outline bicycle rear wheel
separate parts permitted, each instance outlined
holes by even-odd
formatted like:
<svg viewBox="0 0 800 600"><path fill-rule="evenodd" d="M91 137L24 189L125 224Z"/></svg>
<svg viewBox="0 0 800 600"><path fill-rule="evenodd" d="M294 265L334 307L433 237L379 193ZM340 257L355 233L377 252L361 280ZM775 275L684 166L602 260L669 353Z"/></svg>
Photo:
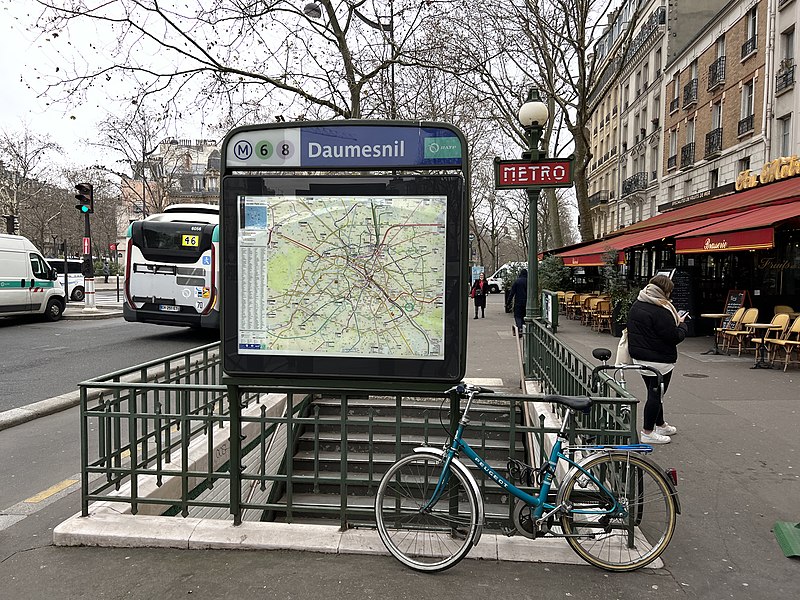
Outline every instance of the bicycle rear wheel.
<svg viewBox="0 0 800 600"><path fill-rule="evenodd" d="M650 563L660 556L670 542L675 529L677 514L676 504L665 476L648 462L634 454L624 453L608 453L592 458L582 465L585 472L578 470L564 482L561 496L572 509L560 518L564 533L568 535L567 541L576 553L588 562L605 570L620 572L638 569ZM616 499L619 508L614 511L614 501L609 493Z"/></svg>
<svg viewBox="0 0 800 600"><path fill-rule="evenodd" d="M450 468L447 483L434 506L427 506L436 488L443 467L441 458L434 454L418 453L400 459L391 466L380 482L376 496L375 510L378 529L381 538L390 553L406 566L419 571L432 572L442 571L457 564L470 550L477 532L478 499L465 476L456 469Z"/></svg>

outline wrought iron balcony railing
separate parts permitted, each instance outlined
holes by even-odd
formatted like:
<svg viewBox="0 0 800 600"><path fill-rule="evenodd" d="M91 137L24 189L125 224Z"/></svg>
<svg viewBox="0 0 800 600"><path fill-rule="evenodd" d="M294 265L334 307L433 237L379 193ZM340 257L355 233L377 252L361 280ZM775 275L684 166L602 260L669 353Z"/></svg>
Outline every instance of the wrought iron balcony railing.
<svg viewBox="0 0 800 600"><path fill-rule="evenodd" d="M667 161L667 169L674 169L675 167L678 163L678 154L674 154L668 158Z"/></svg>
<svg viewBox="0 0 800 600"><path fill-rule="evenodd" d="M683 107L686 108L691 105L697 103L698 93L698 79L696 78L690 81L684 86L683 95Z"/></svg>
<svg viewBox="0 0 800 600"><path fill-rule="evenodd" d="M622 188L622 196L625 196L639 190L643 190L647 188L648 180L648 174L645 172L639 172L623 181Z"/></svg>
<svg viewBox="0 0 800 600"><path fill-rule="evenodd" d="M707 158L720 153L722 148L722 127L715 129L706 134L705 147L705 152L704 156Z"/></svg>
<svg viewBox="0 0 800 600"><path fill-rule="evenodd" d="M693 164L695 157L695 142L691 142L681 147L681 160L680 165L682 169Z"/></svg>
<svg viewBox="0 0 800 600"><path fill-rule="evenodd" d="M671 113L677 111L680 105L680 97L676 97L671 100L669 109Z"/></svg>
<svg viewBox="0 0 800 600"><path fill-rule="evenodd" d="M603 204L607 204L609 199L609 190L601 190L589 196L589 204L590 208L599 206Z"/></svg>
<svg viewBox="0 0 800 600"><path fill-rule="evenodd" d="M756 51L757 47L757 40L756 36L754 36L745 41L741 48L741 57L744 58Z"/></svg>
<svg viewBox="0 0 800 600"><path fill-rule="evenodd" d="M709 66L708 85L708 90L711 90L725 82L725 56L721 56Z"/></svg>
<svg viewBox="0 0 800 600"><path fill-rule="evenodd" d="M746 135L745 134L754 130L754 113L738 121L738 136Z"/></svg>
<svg viewBox="0 0 800 600"><path fill-rule="evenodd" d="M776 94L790 88L794 85L795 79L794 75L795 69L795 65L792 63L784 63L778 71L776 75Z"/></svg>

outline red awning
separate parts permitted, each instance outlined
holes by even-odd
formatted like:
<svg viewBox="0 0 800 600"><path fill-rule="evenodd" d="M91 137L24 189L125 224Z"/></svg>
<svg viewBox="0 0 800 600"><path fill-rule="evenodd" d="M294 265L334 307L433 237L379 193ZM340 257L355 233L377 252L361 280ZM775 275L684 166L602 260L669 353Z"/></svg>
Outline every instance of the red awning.
<svg viewBox="0 0 800 600"><path fill-rule="evenodd" d="M603 266L602 254L610 250L618 250L618 263L624 262L624 250L630 248L658 240L674 237L679 234L705 227L729 219L731 216L718 216L700 220L696 220L690 223L675 223L641 231L636 231L597 242L559 254L562 258L566 266Z"/></svg>
<svg viewBox="0 0 800 600"><path fill-rule="evenodd" d="M723 252L772 248L774 244L774 224L800 216L800 201L753 209L737 216L676 236L676 253L694 253Z"/></svg>

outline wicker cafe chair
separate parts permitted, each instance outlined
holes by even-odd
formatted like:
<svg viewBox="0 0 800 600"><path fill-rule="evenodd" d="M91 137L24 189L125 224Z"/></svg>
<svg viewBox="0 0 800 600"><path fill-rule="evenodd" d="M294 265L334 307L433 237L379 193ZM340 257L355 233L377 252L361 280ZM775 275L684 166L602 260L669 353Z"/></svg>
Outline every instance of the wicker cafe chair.
<svg viewBox="0 0 800 600"><path fill-rule="evenodd" d="M599 296L591 295L584 299L581 316L581 321L583 325L589 325L591 328L593 320L597 302L599 302Z"/></svg>
<svg viewBox="0 0 800 600"><path fill-rule="evenodd" d="M574 296L576 295L576 291L566 291L564 297L564 314L569 315L569 311L573 301Z"/></svg>
<svg viewBox="0 0 800 600"><path fill-rule="evenodd" d="M774 314L781 314L785 313L790 315L795 312L794 310L791 306L785 305L776 305L774 308Z"/></svg>
<svg viewBox="0 0 800 600"><path fill-rule="evenodd" d="M595 323L597 332L608 331L610 334L612 330L611 324L612 314L610 300L602 299L597 304Z"/></svg>
<svg viewBox="0 0 800 600"><path fill-rule="evenodd" d="M763 343L768 353L768 360L772 363L772 353L773 349L770 344L770 342L783 338L789 325L790 319L789 315L784 313L775 314L770 322L771 325L780 326L780 329L771 329L765 330L762 337L752 338L751 340L755 346Z"/></svg>
<svg viewBox="0 0 800 600"><path fill-rule="evenodd" d="M562 291L557 291L556 294L558 299L559 307L559 311L562 315L565 312L566 308L565 297L566 299L566 292Z"/></svg>
<svg viewBox="0 0 800 600"><path fill-rule="evenodd" d="M787 369L789 364L800 364L800 315L792 323L791 327L788 328L782 338L768 340L768 344L771 360L775 360L777 354L779 349L783 349L785 353L784 358L784 373ZM796 354L796 360L791 360L792 354Z"/></svg>
<svg viewBox="0 0 800 600"><path fill-rule="evenodd" d="M737 341L738 351L737 356L740 356L742 351L745 347L748 340L752 337L753 331L746 327L746 324L755 323L758 317L758 309L754 308L747 308L736 329L727 329L722 332L724 341L723 350L726 354L730 354L730 348L734 341Z"/></svg>
<svg viewBox="0 0 800 600"><path fill-rule="evenodd" d="M585 294L575 294L572 298L571 302L568 306L568 317L572 319L579 319L580 317L582 304Z"/></svg>
<svg viewBox="0 0 800 600"><path fill-rule="evenodd" d="M739 328L739 324L745 312L745 308L743 307L737 309L729 320L724 326L715 328L714 331L717 338L717 343L720 345L724 345L723 333L727 330L734 330Z"/></svg>

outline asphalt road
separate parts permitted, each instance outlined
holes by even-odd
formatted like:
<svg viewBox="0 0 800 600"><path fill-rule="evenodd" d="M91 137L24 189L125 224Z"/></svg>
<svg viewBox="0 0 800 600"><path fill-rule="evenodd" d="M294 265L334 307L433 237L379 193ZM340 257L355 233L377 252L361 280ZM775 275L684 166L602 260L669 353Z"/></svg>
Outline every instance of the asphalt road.
<svg viewBox="0 0 800 600"><path fill-rule="evenodd" d="M126 322L120 317L112 319L92 320L64 320L53 323L31 318L0 318L0 411L23 406L64 393L76 391L81 381L152 360L214 341L213 334L196 330Z"/></svg>

